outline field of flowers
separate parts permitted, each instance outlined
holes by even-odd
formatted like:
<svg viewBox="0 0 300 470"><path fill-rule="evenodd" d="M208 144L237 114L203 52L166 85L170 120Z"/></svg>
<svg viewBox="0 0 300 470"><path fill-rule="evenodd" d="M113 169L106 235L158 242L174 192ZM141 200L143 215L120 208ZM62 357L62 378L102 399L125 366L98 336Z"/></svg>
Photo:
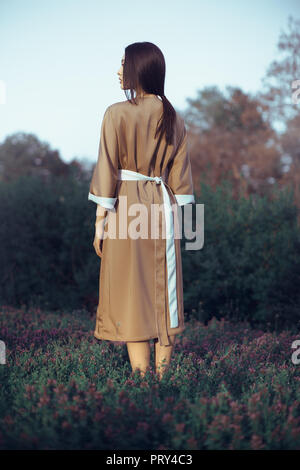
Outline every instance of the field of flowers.
<svg viewBox="0 0 300 470"><path fill-rule="evenodd" d="M94 317L84 310L68 312L48 312L37 309L14 309L6 306L1 308L0 338L6 343L6 364L0 364L1 385L0 390L0 449L149 449L153 450L234 449L300 449L300 366L292 362L292 342L300 337L288 331L273 333L251 329L247 324L213 320L206 326L194 320L186 322L186 329L177 339L170 369L160 383L152 368L144 378L132 373L125 344L97 340L93 335ZM151 358L153 366L153 343L151 342Z"/></svg>

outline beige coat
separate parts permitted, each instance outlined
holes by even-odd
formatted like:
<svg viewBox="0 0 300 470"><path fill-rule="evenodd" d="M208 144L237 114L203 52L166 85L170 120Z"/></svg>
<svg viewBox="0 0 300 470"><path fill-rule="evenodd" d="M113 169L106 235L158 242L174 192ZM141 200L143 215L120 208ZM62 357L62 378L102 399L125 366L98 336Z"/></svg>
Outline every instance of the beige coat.
<svg viewBox="0 0 300 470"><path fill-rule="evenodd" d="M124 181L118 179L119 168L125 169L151 176L161 176L166 183L171 202L177 211L179 205L194 202L193 186L190 161L187 149L187 135L184 119L176 112L176 123L172 145L166 145L165 136L160 140L154 138L157 123L163 110L162 101L155 95L150 95L138 100L138 105L132 104L127 100L109 105L104 114L101 129L98 158L90 185L88 198L108 210L106 229L114 216L116 238L104 237L99 280L99 298L94 335L98 339L114 341L142 341L158 338L161 345L169 345L169 335L178 334L184 330L184 313L181 250L179 237L174 239L176 258L176 282L178 326L172 329L170 323L166 240L163 236L164 218L159 216L159 238L151 237L151 204L163 204L162 186L152 181ZM118 235L120 226L120 195L126 199L128 211L125 216L127 227L139 214L129 215L130 205L136 203L142 203L148 210L149 233L148 238L122 238Z"/></svg>

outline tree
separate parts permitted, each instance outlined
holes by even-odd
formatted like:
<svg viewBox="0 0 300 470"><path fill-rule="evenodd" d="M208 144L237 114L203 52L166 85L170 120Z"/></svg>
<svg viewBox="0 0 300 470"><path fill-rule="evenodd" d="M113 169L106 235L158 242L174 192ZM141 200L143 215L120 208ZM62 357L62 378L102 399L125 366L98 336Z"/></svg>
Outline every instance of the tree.
<svg viewBox="0 0 300 470"><path fill-rule="evenodd" d="M288 32L281 32L277 47L281 57L271 63L263 80L264 90L257 95L262 102L265 103L269 118L274 124L278 123L283 127L278 140L282 157L283 174L278 183L285 185L290 184L294 190L295 201L298 207L300 207L300 139L299 133L300 125L300 118L299 114L300 106L300 98L297 104L293 102L293 95L296 90L292 86L298 80L300 80L300 19L296 20L289 16L288 21Z"/></svg>
<svg viewBox="0 0 300 470"><path fill-rule="evenodd" d="M65 175L68 173L68 165L60 159L59 152L55 150L51 150L48 144L40 142L35 135L18 132L12 135L8 136L0 146L0 181L11 181L22 175L37 175L46 179L52 176Z"/></svg>
<svg viewBox="0 0 300 470"><path fill-rule="evenodd" d="M293 103L292 96L295 90L292 87L293 82L300 79L300 19L296 20L289 16L288 21L288 32L281 32L277 46L280 58L272 62L267 70L265 77L262 78L263 90L257 94L258 99L267 105L266 108L270 120L285 125L287 120L292 119L295 115L299 114L299 104Z"/></svg>
<svg viewBox="0 0 300 470"><path fill-rule="evenodd" d="M0 146L0 181L6 181L10 182L23 175L27 176L34 175L42 178L46 181L52 178L60 176L66 177L71 176L80 181L87 181L89 174L89 169L84 167L84 163L75 158L69 163L65 163L61 158L57 150L52 150L48 144L40 141L35 135L18 132L12 135L8 136Z"/></svg>
<svg viewBox="0 0 300 470"><path fill-rule="evenodd" d="M196 100L188 99L190 106L184 115L189 134L189 148L194 178L195 190L201 189L198 184L203 176L208 183L214 186L218 185L223 177L231 179L233 183L234 193L237 196L242 193L246 196L252 193L265 193L271 186L271 182L281 176L281 165L276 132L272 128L270 124L263 116L264 106L256 99L244 93L239 88L227 87L226 95L222 94L215 86L200 91Z"/></svg>

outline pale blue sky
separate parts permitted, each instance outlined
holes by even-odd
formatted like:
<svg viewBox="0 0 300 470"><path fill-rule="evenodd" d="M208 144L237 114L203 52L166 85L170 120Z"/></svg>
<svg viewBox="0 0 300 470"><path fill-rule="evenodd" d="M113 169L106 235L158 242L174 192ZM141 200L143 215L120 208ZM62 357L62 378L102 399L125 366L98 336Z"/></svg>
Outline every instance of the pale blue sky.
<svg viewBox="0 0 300 470"><path fill-rule="evenodd" d="M6 88L6 102L0 105L0 143L7 136L18 131L33 133L41 140L49 143L52 149L58 149L64 162L76 157L96 161L101 123L106 107L115 102L127 99L120 87L117 74L125 47L133 42L148 41L155 43L163 52L166 62L165 94L177 110L182 111L187 107L186 98L196 98L197 91L205 86L218 85L222 91L226 85L240 86L245 92L256 92L261 86L261 80L272 60L276 58L277 50L276 46L281 30L287 30L288 15L300 18L300 0L153 0L145 4L139 1L53 0L0 0L0 80L4 81Z"/></svg>

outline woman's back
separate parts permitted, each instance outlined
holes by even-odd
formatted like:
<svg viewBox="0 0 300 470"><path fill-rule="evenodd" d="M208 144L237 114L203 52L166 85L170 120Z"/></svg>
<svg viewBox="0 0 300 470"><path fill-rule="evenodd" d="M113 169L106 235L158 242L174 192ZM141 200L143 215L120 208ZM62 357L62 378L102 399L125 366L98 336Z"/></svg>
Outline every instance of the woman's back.
<svg viewBox="0 0 300 470"><path fill-rule="evenodd" d="M111 110L112 118L114 122L117 135L119 155L119 168L127 169L140 172L147 175L162 175L164 174L168 164L172 159L183 135L184 127L184 122L180 115L176 112L176 118L174 127L173 144L168 146L166 142L165 135L160 139L159 134L155 137L156 128L163 111L163 105L161 100L155 95L150 95L137 100L137 105L133 104L128 101L124 101L115 103L110 106Z"/></svg>
<svg viewBox="0 0 300 470"><path fill-rule="evenodd" d="M159 216L156 222L152 212L153 206L160 207L177 203L181 205L194 202L192 177L189 157L187 151L187 138L184 120L176 113L172 145L167 145L165 135L154 137L164 106L157 96L152 95L139 99L138 106L127 101L114 103L106 109L102 123L98 159L93 174L88 198L105 208L109 209L107 221L109 236L104 238L100 278L101 293L98 306L96 326L94 334L96 338L120 341L142 341L158 337L161 345L170 345L169 336L182 332L184 328L183 288L180 246L180 239L174 239L173 220L172 213L165 208L165 218ZM164 226L168 237L164 236Z"/></svg>

